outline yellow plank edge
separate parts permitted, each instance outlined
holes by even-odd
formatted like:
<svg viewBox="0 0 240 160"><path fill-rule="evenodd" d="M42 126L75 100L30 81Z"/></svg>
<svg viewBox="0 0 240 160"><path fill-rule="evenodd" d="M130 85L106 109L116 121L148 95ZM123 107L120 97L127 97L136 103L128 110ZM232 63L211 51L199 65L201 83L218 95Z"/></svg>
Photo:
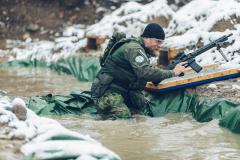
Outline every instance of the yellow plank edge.
<svg viewBox="0 0 240 160"><path fill-rule="evenodd" d="M166 88L174 86L181 85L189 83L191 83L204 80L215 78L219 77L233 74L238 73L240 72L240 68L236 68L238 69L232 69L221 71L217 71L213 73L202 75L205 73L201 73L196 77L192 77L184 78L183 76L183 79L179 79L172 81L161 83L157 84L159 85L155 85L151 82L148 82L146 86L146 88L150 88L157 89Z"/></svg>
<svg viewBox="0 0 240 160"><path fill-rule="evenodd" d="M212 64L210 65L202 66L202 70L209 70L219 67L219 64ZM195 73L195 72L192 68L188 67L188 69L187 67L185 71L187 71L184 73Z"/></svg>

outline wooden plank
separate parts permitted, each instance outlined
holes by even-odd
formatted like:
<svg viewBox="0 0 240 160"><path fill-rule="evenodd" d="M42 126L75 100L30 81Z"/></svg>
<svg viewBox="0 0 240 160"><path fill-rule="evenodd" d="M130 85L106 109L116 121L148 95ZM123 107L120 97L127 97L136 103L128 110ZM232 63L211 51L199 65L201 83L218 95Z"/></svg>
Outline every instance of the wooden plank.
<svg viewBox="0 0 240 160"><path fill-rule="evenodd" d="M215 68L219 67L219 64L210 64L212 65L208 65L202 66L202 70L204 71L207 70L211 70ZM192 68L188 67L187 69L186 67L186 71L187 75L189 73L195 73L195 72Z"/></svg>
<svg viewBox="0 0 240 160"><path fill-rule="evenodd" d="M168 59L169 61L175 58L179 52L180 50L181 49L173 48L169 48L168 51Z"/></svg>
<svg viewBox="0 0 240 160"><path fill-rule="evenodd" d="M186 77L186 76L175 78L177 79L170 79L162 82L155 86L155 85L150 82L147 83L146 88L147 89L159 90L164 89L171 87L183 85L199 82L208 80L213 79L220 78L226 76L232 77L231 76L231 75L238 76L240 77L240 68L234 68L236 69L231 69L216 71L211 72L213 73L203 73L195 74L191 77Z"/></svg>
<svg viewBox="0 0 240 160"><path fill-rule="evenodd" d="M106 38L104 37L97 37L96 39L96 43L98 46L102 44L106 41Z"/></svg>

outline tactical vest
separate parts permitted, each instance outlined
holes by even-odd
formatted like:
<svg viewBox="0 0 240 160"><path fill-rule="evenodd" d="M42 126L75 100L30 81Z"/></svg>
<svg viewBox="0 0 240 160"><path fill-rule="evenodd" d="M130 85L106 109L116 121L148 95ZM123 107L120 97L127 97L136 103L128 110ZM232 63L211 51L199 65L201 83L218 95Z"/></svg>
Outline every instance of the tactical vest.
<svg viewBox="0 0 240 160"><path fill-rule="evenodd" d="M134 72L131 65L128 61L124 59L124 53L126 52L126 48L131 48L137 45L138 46L142 48L143 48L143 46L140 41L139 39L135 38L136 39L132 39L131 41L124 44L122 46L115 50L115 52L107 59L106 60L105 66L102 67L100 71L100 72L109 74L110 75L113 77L112 83L112 87L119 87L121 90L121 88L124 90L143 90L146 84L146 82L142 80L139 80L135 73Z"/></svg>

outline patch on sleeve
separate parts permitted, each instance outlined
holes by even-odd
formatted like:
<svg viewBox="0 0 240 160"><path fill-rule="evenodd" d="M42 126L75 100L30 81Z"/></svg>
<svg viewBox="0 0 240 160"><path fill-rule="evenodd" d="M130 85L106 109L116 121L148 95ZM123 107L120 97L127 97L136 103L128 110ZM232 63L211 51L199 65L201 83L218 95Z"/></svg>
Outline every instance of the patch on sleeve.
<svg viewBox="0 0 240 160"><path fill-rule="evenodd" d="M137 63L141 63L144 62L144 57L139 55L139 56L136 57L135 60Z"/></svg>
<svg viewBox="0 0 240 160"><path fill-rule="evenodd" d="M128 52L131 53L129 57L130 57L129 60L129 61L131 64L133 68L140 68L145 65L148 65L148 58L142 49L137 48L133 48L132 52Z"/></svg>

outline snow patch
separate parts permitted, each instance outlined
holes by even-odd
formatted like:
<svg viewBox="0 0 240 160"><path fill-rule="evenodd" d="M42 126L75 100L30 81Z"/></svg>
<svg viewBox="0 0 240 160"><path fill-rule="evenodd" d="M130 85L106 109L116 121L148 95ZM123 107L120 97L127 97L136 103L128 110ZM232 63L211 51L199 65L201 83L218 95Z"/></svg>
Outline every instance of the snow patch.
<svg viewBox="0 0 240 160"><path fill-rule="evenodd" d="M240 86L238 85L232 85L232 90L240 90Z"/></svg>
<svg viewBox="0 0 240 160"><path fill-rule="evenodd" d="M21 98L16 98L11 102L5 97L0 97L0 123L8 126L8 132L0 132L10 139L18 139L23 140L28 143L22 146L21 150L24 155L33 159L49 159L53 158L55 159L67 157L70 158L81 158L88 157L92 159L98 159L95 157L100 157L107 160L118 160L121 158L114 153L103 146L98 142L87 135L84 135L68 130L62 126L56 121L51 119L37 116L34 112L26 108L27 110L27 119L24 121L20 121L11 110L15 105L26 107L25 103Z"/></svg>
<svg viewBox="0 0 240 160"><path fill-rule="evenodd" d="M218 88L216 84L211 84L206 87L209 89L217 89Z"/></svg>

